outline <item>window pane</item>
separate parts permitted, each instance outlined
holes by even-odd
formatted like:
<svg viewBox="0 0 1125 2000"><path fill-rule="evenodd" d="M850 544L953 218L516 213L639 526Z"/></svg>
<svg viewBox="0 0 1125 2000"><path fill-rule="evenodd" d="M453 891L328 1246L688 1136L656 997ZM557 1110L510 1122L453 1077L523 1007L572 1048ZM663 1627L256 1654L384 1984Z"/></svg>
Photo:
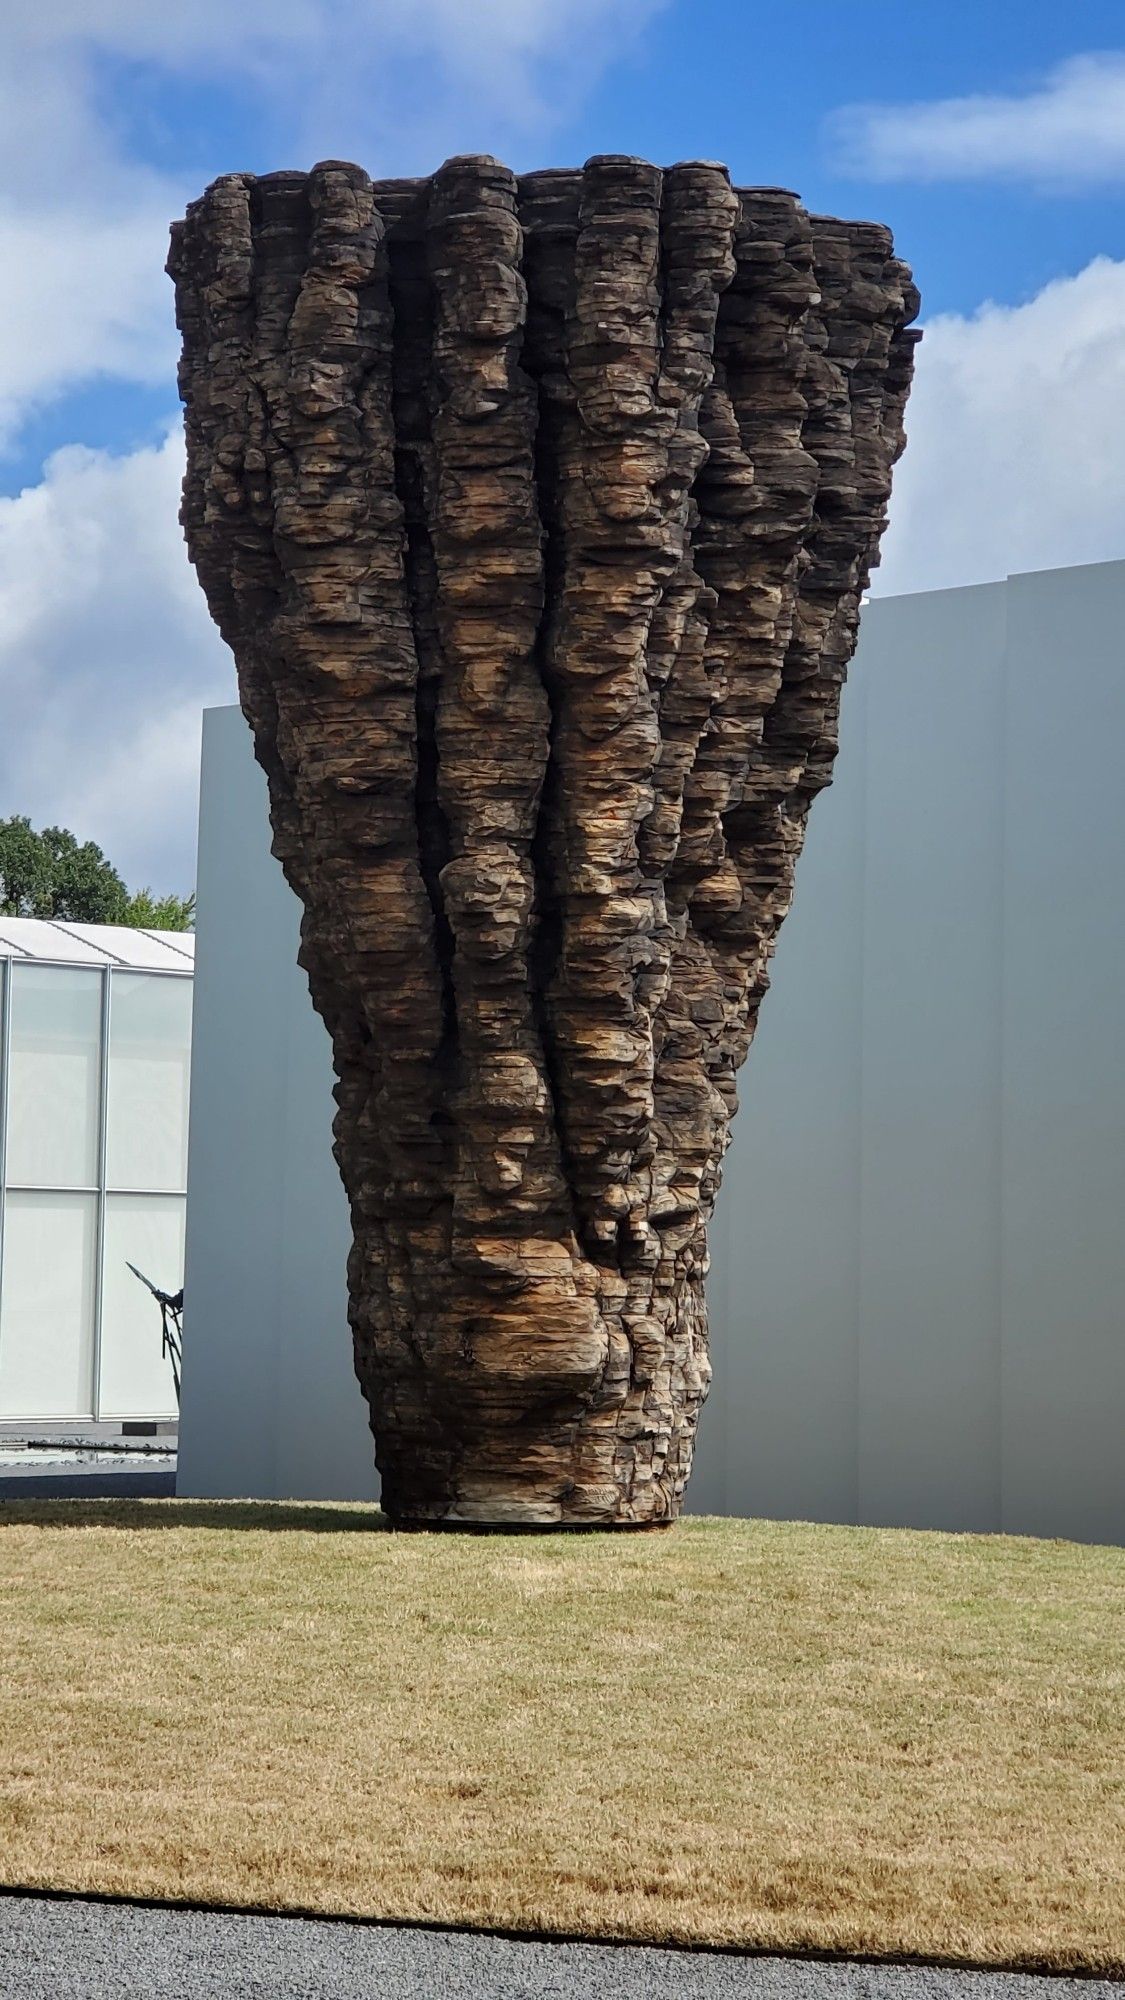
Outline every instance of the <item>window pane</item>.
<svg viewBox="0 0 1125 2000"><path fill-rule="evenodd" d="M14 963L11 969L11 1053L7 1171L8 1183L58 1187L88 1187L97 1183L97 1167L102 981L98 971Z"/></svg>
<svg viewBox="0 0 1125 2000"><path fill-rule="evenodd" d="M182 1191L186 1183L187 1129L192 991L192 980L117 971L113 976L110 1032L107 1185L121 1189Z"/></svg>
<svg viewBox="0 0 1125 2000"><path fill-rule="evenodd" d="M118 1195L107 1198L101 1337L101 1415L108 1418L171 1416L176 1408L171 1366L161 1353L161 1317L159 1305L127 1266L132 1262L160 1290L174 1294L183 1286L184 1204L183 1197Z"/></svg>
<svg viewBox="0 0 1125 2000"><path fill-rule="evenodd" d="M96 1195L9 1192L5 1208L3 1288L0 1298L0 1417L88 1417L92 1411L91 1394L97 1206Z"/></svg>

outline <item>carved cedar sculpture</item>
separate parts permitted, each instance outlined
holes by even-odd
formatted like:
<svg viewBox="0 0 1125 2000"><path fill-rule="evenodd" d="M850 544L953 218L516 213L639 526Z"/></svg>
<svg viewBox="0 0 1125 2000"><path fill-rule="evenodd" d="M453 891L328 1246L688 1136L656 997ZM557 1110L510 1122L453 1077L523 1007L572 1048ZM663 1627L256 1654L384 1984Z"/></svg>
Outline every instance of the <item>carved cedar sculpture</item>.
<svg viewBox="0 0 1125 2000"><path fill-rule="evenodd" d="M831 778L840 695L902 439L918 296L885 228L809 216L785 190L733 190L722 166L610 157L518 178L490 157L454 158L428 180L373 182L354 165L217 181L172 232L189 459L182 522L212 612L237 661L242 703L269 783L275 851L304 906L302 962L335 1050L336 1152L355 1224L349 1278L356 1370L371 1413L385 1506L395 1523L645 1524L676 1516L709 1375L704 1290L708 1228L736 1094L813 797Z"/></svg>

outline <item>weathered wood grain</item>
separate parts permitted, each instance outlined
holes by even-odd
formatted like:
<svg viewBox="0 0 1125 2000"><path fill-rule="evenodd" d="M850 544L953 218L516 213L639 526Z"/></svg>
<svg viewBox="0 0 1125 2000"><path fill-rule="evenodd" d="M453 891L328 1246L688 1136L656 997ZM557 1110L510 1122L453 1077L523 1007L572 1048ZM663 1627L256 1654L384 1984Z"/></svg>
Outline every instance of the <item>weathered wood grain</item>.
<svg viewBox="0 0 1125 2000"><path fill-rule="evenodd" d="M810 217L786 190L733 190L724 167L600 156L581 169L516 176L488 157L452 159L428 180L375 182L353 165L218 180L172 230L188 453L182 517L193 563L238 667L241 697L269 783L275 850L304 905L301 961L334 1043L337 1152L355 1226L349 1280L357 1375L370 1408L386 1508L398 1523L645 1524L677 1514L707 1381L706 1236L733 1109L813 796L831 778L841 691L903 437L918 296L883 227Z"/></svg>

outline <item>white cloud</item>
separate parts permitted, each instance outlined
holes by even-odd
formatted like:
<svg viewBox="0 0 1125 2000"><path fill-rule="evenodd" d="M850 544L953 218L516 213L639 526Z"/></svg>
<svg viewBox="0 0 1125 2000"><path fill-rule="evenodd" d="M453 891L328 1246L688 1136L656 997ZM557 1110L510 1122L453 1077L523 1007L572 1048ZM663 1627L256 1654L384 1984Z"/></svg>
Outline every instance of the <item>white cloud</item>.
<svg viewBox="0 0 1125 2000"><path fill-rule="evenodd" d="M0 448L15 437L28 412L70 388L100 376L146 383L174 383L176 343L167 282L162 275L168 232L168 204L149 198L109 212L79 204L52 212L20 210L0 201L0 266L10 278L0 291Z"/></svg>
<svg viewBox="0 0 1125 2000"><path fill-rule="evenodd" d="M250 85L278 143L277 165L310 165L317 156L355 156L376 173L425 172L453 151L534 152L608 63L668 0L390 0L197 0L173 8L132 0L10 0L0 19L0 432L0 450L31 410L83 382L110 377L173 389L176 344L170 286L163 273L168 223L200 189L196 180L155 171L131 150L125 104L105 99L105 63L114 59L197 81ZM37 824L56 820L99 842L132 884L186 890L193 878L200 707L234 697L233 670L186 560L176 514L183 446L177 433L161 447L116 458L72 446L49 460L40 483L0 503L0 813L27 812ZM236 169L247 161L223 157L212 171Z"/></svg>
<svg viewBox="0 0 1125 2000"><path fill-rule="evenodd" d="M0 25L0 260L7 279L0 304L0 449L30 410L81 383L106 375L144 383L173 378L175 345L170 288L163 274L168 223L200 189L189 179L150 170L122 141L121 106L104 102L100 65L115 58L177 76L250 85L279 141L278 165L310 165L317 156L355 156L377 173L428 171L450 152L524 147L564 116L607 63L667 0L454 0L193 0L189 6L159 7L143 0L13 0ZM214 162L214 171L237 169L248 162L228 157Z"/></svg>
<svg viewBox="0 0 1125 2000"><path fill-rule="evenodd" d="M0 162L24 151L28 126L55 128L60 97L76 109L85 154L111 153L108 122L97 114L95 59L109 55L176 74L223 80L249 79L283 111L291 139L310 128L302 112L312 103L319 137L338 149L340 125L363 115L364 159L393 172L416 128L440 113L450 132L445 151L458 150L462 134L490 125L498 135L527 136L564 115L570 90L588 85L670 0L432 0L241 0L193 0L190 6L164 8L139 0L9 0L2 33L9 77L34 72L56 114L41 122L23 93L12 93L18 143L0 140ZM65 127L56 135L65 155L71 144Z"/></svg>
<svg viewBox="0 0 1125 2000"><path fill-rule="evenodd" d="M0 699L6 721L0 758L0 816L26 811L36 824L61 823L101 844L131 885L185 891L193 884L200 713L204 703L235 699L233 668L187 562L177 515L184 447L173 432L162 446L119 457L70 446L49 460L42 483L0 503Z"/></svg>
<svg viewBox="0 0 1125 2000"><path fill-rule="evenodd" d="M1110 183L1125 178L1125 51L1110 51L1073 57L1057 66L1038 87L1021 94L982 94L890 105L866 104L847 107L829 120L829 133L842 169L872 180L973 180L991 178L1027 180L1042 186L1076 187Z"/></svg>
<svg viewBox="0 0 1125 2000"><path fill-rule="evenodd" d="M908 449L897 470L883 562L873 581L879 594L950 586L998 578L1015 571L1125 557L1125 263L1102 257L1073 277L1056 280L1025 304L1013 307L987 304L970 316L942 315L928 323L918 354L916 381L907 410Z"/></svg>

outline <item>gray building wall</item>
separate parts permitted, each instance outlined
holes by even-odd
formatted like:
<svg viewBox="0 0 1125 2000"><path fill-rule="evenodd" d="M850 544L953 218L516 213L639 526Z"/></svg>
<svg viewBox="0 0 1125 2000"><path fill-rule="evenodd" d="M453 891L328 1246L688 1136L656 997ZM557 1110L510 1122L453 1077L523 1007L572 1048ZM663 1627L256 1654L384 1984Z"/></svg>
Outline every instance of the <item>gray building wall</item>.
<svg viewBox="0 0 1125 2000"><path fill-rule="evenodd" d="M1125 793L1118 771L1125 730L1125 562L1016 577L1006 583L873 602L867 608L847 700L837 782L817 804L750 1062L712 1235L711 1311L716 1372L690 1495L695 1510L1125 1540L1125 1062ZM295 964L297 908L268 852L265 794L239 714L232 709L207 715L201 830L181 1492L325 1495L372 1491L363 1408L351 1376L343 1301L347 1219L329 1150L328 1047Z"/></svg>
<svg viewBox="0 0 1125 2000"><path fill-rule="evenodd" d="M377 1492L366 1413L352 1370L346 1311L346 1261L350 1244L349 1214L332 1156L332 1073L329 1042L296 962L301 910L271 854L266 787L238 708L204 712L185 1287L185 1343L177 1491L192 1496L366 1498Z"/></svg>

